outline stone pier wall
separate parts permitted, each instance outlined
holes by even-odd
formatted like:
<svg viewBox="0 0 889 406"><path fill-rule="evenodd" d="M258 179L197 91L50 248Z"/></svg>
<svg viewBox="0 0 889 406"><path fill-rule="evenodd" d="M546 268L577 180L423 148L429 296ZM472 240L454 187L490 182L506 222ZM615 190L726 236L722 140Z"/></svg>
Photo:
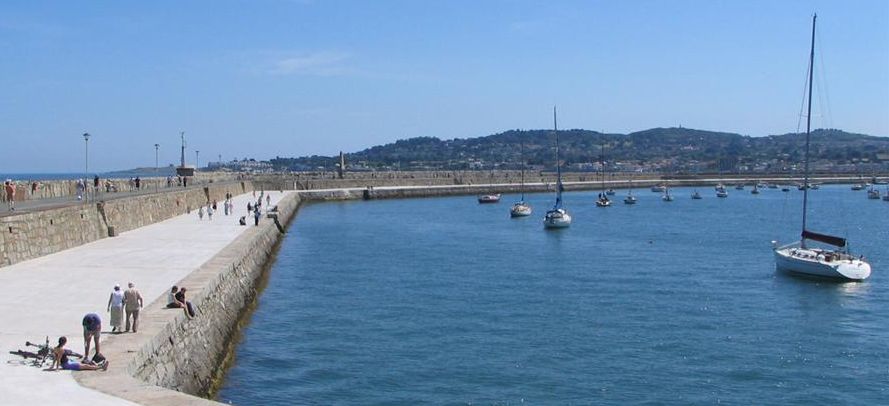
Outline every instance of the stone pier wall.
<svg viewBox="0 0 889 406"><path fill-rule="evenodd" d="M212 183L204 187L135 196L94 203L86 203L79 205L0 217L0 267L50 254L78 246L103 238L174 217L195 209L209 200L223 202L226 191L236 195L254 190L251 181L242 181L231 183Z"/></svg>
<svg viewBox="0 0 889 406"><path fill-rule="evenodd" d="M177 284L188 287L191 300L200 309L197 317L189 319L179 309L165 309L166 297L160 298L143 309L140 321L140 334L107 338L103 345L103 353L120 365L102 374L76 374L76 379L85 386L144 405L220 405L215 402L202 398L217 378L231 339L237 332L239 321L256 297L259 280L267 268L282 235L271 220L265 218L258 227L251 226L238 238L218 254ZM297 211L301 200L296 193L287 194L278 204L279 219L282 224L287 224Z"/></svg>

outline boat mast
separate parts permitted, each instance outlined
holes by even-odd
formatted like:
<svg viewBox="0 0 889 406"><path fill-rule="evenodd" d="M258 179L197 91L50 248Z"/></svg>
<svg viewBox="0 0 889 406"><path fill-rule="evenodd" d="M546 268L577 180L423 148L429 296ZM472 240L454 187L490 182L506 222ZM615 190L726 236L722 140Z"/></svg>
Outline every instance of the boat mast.
<svg viewBox="0 0 889 406"><path fill-rule="evenodd" d="M522 161L521 172L521 201L524 202L524 178L525 172L524 149L524 143L522 139L520 150L520 156Z"/></svg>
<svg viewBox="0 0 889 406"><path fill-rule="evenodd" d="M557 125L557 119L556 106L554 106L553 110L554 126L554 130L556 142L556 153L557 175L557 197L555 207L555 209L561 208L562 200L562 185L560 164L559 145L559 141Z"/></svg>
<svg viewBox="0 0 889 406"><path fill-rule="evenodd" d="M605 193L605 178L606 174L605 167L604 144L604 139L603 139L601 144L600 159L602 175L601 181L601 185L602 193Z"/></svg>
<svg viewBox="0 0 889 406"><path fill-rule="evenodd" d="M804 192L802 216L802 232L805 233L807 221L807 204L809 188L809 162L810 142L812 99L812 89L814 69L815 26L816 26L817 13L813 17L811 43L808 87L808 92L806 132L805 161L804 166ZM801 248L805 248L805 237L801 237Z"/></svg>

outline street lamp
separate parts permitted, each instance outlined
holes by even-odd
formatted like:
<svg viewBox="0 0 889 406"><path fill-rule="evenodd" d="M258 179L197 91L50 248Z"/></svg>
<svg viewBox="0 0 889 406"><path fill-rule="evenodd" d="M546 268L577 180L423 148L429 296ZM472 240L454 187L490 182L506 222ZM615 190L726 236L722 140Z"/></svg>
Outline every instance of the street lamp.
<svg viewBox="0 0 889 406"><path fill-rule="evenodd" d="M197 150L195 151L196 157L196 161L195 170L198 170L199 166L199 150Z"/></svg>
<svg viewBox="0 0 889 406"><path fill-rule="evenodd" d="M87 192L87 201L89 195L87 191L88 187L87 188L89 178L88 173L88 141L90 137L90 133L83 133L83 137L85 141L85 168L83 184L84 186L84 192Z"/></svg>
<svg viewBox="0 0 889 406"><path fill-rule="evenodd" d="M158 156L159 144L155 143L157 144L154 144L156 154L155 158L155 177L157 178L158 176ZM155 178L156 192L158 191L158 184L160 181L160 179L156 179Z"/></svg>

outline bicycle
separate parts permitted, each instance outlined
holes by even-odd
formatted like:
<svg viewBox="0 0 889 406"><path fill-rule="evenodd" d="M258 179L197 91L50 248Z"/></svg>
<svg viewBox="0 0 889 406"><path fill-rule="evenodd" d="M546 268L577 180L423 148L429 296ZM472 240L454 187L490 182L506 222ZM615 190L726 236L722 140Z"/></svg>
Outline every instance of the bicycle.
<svg viewBox="0 0 889 406"><path fill-rule="evenodd" d="M24 364L30 362L31 365L37 367L42 367L48 360L51 364L53 360L53 353L51 345L50 347L48 336L47 336L44 344L39 344L26 341L25 345L28 347L36 347L38 350L34 352L22 350L9 351L10 354L20 356L24 358Z"/></svg>

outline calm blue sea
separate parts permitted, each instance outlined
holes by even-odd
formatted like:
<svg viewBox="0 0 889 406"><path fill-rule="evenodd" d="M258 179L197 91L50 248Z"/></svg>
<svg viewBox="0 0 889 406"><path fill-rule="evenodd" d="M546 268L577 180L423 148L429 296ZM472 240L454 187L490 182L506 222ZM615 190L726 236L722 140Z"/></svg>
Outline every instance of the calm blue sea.
<svg viewBox="0 0 889 406"><path fill-rule="evenodd" d="M286 235L258 307L246 329L218 400L244 405L339 404L508 404L887 404L889 392L889 204L843 186L826 186L812 193L811 229L848 236L854 251L867 255L875 271L865 283L832 283L776 274L770 240L792 241L799 233L801 192L769 189L757 196L731 189L729 199L716 199L712 187L701 189L705 200L690 200L691 188L674 189L676 200L669 204L647 190L637 190L638 205L595 208L595 192L565 194L565 202L575 221L569 230L545 231L540 220L554 198L544 193L528 196L536 212L529 218L509 219L508 208L517 196L505 195L501 204L479 205L472 196L443 198L310 204L303 207Z"/></svg>

